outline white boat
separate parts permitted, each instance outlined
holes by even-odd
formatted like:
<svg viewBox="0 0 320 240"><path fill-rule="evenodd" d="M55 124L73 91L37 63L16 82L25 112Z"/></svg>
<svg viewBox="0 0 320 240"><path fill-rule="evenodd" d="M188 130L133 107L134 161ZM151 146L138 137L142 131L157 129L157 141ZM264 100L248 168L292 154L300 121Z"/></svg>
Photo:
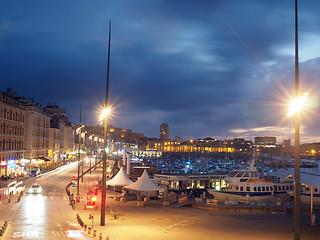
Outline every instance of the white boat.
<svg viewBox="0 0 320 240"><path fill-rule="evenodd" d="M215 199L219 202L231 201L248 202L256 201L263 202L275 202L279 196L281 198L281 194L285 193L288 197L287 192L293 190L293 181L288 179L282 180L279 178L274 178L265 179L260 176L260 174L254 166L255 161L253 160L249 168L250 169L240 170L224 178L226 185L226 187L219 190L213 189L208 189L208 192L213 195Z"/></svg>
<svg viewBox="0 0 320 240"><path fill-rule="evenodd" d="M312 187L308 185L305 184L301 184L301 192L300 196L301 198L301 202L304 204L311 204L311 190L312 188L313 198L313 204L318 205L320 204L320 187ZM294 191L293 191L288 192L288 193L293 200L294 197Z"/></svg>
<svg viewBox="0 0 320 240"><path fill-rule="evenodd" d="M276 199L273 194L274 190L274 184L270 181L260 178L259 173L256 169L250 169L246 170L240 170L232 176L227 176L224 180L226 184L226 187L219 190L213 189L208 189L208 192L213 195L214 199L219 202L232 201L244 202L261 201L266 202L271 201L275 201Z"/></svg>
<svg viewBox="0 0 320 240"><path fill-rule="evenodd" d="M301 171L300 174L301 190L300 194L301 198L301 202L304 204L311 204L311 190L312 188L313 196L313 204L320 204L320 175L318 171L314 171L310 170L311 171ZM288 169L290 170L272 172L270 173L269 174L285 180L291 180L292 184L289 187L289 191L287 191L287 194L293 199L294 194L293 183L294 169ZM280 191L280 186L276 189L277 188L274 189ZM285 188L282 185L281 189Z"/></svg>

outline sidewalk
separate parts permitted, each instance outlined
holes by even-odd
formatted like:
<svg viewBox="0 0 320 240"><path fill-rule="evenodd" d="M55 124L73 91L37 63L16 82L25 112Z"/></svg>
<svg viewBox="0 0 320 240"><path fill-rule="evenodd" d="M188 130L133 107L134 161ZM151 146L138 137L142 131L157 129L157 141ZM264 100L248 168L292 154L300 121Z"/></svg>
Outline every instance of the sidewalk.
<svg viewBox="0 0 320 240"><path fill-rule="evenodd" d="M7 222L7 227L2 236L0 236L0 239L4 239L4 237L6 233L8 227L12 221L18 210L19 206L20 197L20 193L16 193L18 194L9 195L4 198L3 197L0 201L0 228L2 228Z"/></svg>
<svg viewBox="0 0 320 240"><path fill-rule="evenodd" d="M90 236L93 236L93 230L96 230L96 238L99 239L99 235L103 234L102 239L117 240L165 239L170 240L183 239L187 240L192 239L236 239L251 240L255 239L264 240L270 239L279 240L292 239L293 235L292 230L292 215L274 215L267 213L223 213L211 212L185 207L163 206L161 200L153 200L145 203L144 207L137 206L137 201L131 201L123 202L114 200L114 195L122 195L111 191L107 191L105 226L100 226L101 211L100 206L101 194L98 195L96 205L99 206L98 210L90 209L84 210L86 202L86 193L96 185L101 177L100 173L93 172L93 175L87 174L84 177L84 182L80 188L81 201L75 205L75 219L78 213L81 221L91 229ZM302 218L302 235L304 240L309 240L320 239L320 235L319 222L316 229L308 226L308 219ZM93 214L93 220L89 219L89 214ZM88 229L84 232L88 233Z"/></svg>

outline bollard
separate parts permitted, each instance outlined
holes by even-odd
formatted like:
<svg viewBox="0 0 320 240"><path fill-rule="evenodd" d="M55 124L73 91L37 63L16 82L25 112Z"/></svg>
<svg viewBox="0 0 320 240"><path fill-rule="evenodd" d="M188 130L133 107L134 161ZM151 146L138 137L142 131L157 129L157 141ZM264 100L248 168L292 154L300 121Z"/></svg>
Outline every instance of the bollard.
<svg viewBox="0 0 320 240"><path fill-rule="evenodd" d="M96 230L93 230L93 237L96 237Z"/></svg>
<svg viewBox="0 0 320 240"><path fill-rule="evenodd" d="M99 240L102 240L102 233L99 233Z"/></svg>
<svg viewBox="0 0 320 240"><path fill-rule="evenodd" d="M87 225L84 225L84 230L86 233L87 229Z"/></svg>
<svg viewBox="0 0 320 240"><path fill-rule="evenodd" d="M91 232L91 227L89 227L88 229L88 233L90 236Z"/></svg>
<svg viewBox="0 0 320 240"><path fill-rule="evenodd" d="M3 234L3 230L1 228L0 232L0 236L4 235Z"/></svg>

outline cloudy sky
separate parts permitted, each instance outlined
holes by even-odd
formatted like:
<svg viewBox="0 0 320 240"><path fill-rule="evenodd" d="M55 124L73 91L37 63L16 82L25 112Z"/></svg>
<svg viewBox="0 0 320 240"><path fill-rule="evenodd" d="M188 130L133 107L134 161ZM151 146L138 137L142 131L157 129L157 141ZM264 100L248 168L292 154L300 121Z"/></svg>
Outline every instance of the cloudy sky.
<svg viewBox="0 0 320 240"><path fill-rule="evenodd" d="M294 93L294 0L220 0L175 0L108 0L0 0L0 70L1 92L10 86L22 96L31 97L43 105L53 101L68 112L72 123L79 123L79 110L82 103L86 124L92 125L98 122L99 106L104 105L106 80L108 24L112 18L110 77L110 101L114 108L111 124L143 133L149 137L159 137L160 123L167 122L170 126L170 137L181 135L183 140L210 136L220 139L239 137L253 140L255 136L277 136L278 143L287 138L294 139L293 119L286 116L288 104ZM319 107L320 47L320 1L299 1L299 44L300 78L301 89L309 93L308 109L301 115L301 142L320 141Z"/></svg>

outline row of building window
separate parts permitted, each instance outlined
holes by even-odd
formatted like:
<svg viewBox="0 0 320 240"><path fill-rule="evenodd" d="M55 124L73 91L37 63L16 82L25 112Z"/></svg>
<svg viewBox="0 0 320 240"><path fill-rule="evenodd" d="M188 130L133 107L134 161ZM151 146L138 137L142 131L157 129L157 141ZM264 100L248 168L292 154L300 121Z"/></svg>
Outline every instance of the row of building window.
<svg viewBox="0 0 320 240"><path fill-rule="evenodd" d="M42 142L37 141L33 143L32 146L33 149L39 149L48 148L49 144L48 145L48 141Z"/></svg>
<svg viewBox="0 0 320 240"><path fill-rule="evenodd" d="M49 137L49 131L41 129L34 129L33 132L33 136L41 137L46 138L44 137Z"/></svg>
<svg viewBox="0 0 320 240"><path fill-rule="evenodd" d="M13 155L3 156L1 157L0 155L0 160L3 161L14 160L19 159L22 157L18 154L11 154Z"/></svg>
<svg viewBox="0 0 320 240"><path fill-rule="evenodd" d="M13 121L24 122L24 115L20 113L17 112L7 111L5 107L4 109L1 109L0 113L0 117L4 119L13 120Z"/></svg>
<svg viewBox="0 0 320 240"><path fill-rule="evenodd" d="M49 128L49 125L50 121L46 121L46 120L45 118L35 117L33 120L33 124L34 126L38 126L42 127Z"/></svg>
<svg viewBox="0 0 320 240"><path fill-rule="evenodd" d="M13 150L22 150L24 146L23 141L14 141L8 140L10 141L5 141L5 139L2 140L4 141L0 141L0 150L4 151Z"/></svg>
<svg viewBox="0 0 320 240"><path fill-rule="evenodd" d="M0 125L0 133L12 135L16 135L21 136L24 134L24 129L23 127L6 125L5 123L1 124Z"/></svg>

